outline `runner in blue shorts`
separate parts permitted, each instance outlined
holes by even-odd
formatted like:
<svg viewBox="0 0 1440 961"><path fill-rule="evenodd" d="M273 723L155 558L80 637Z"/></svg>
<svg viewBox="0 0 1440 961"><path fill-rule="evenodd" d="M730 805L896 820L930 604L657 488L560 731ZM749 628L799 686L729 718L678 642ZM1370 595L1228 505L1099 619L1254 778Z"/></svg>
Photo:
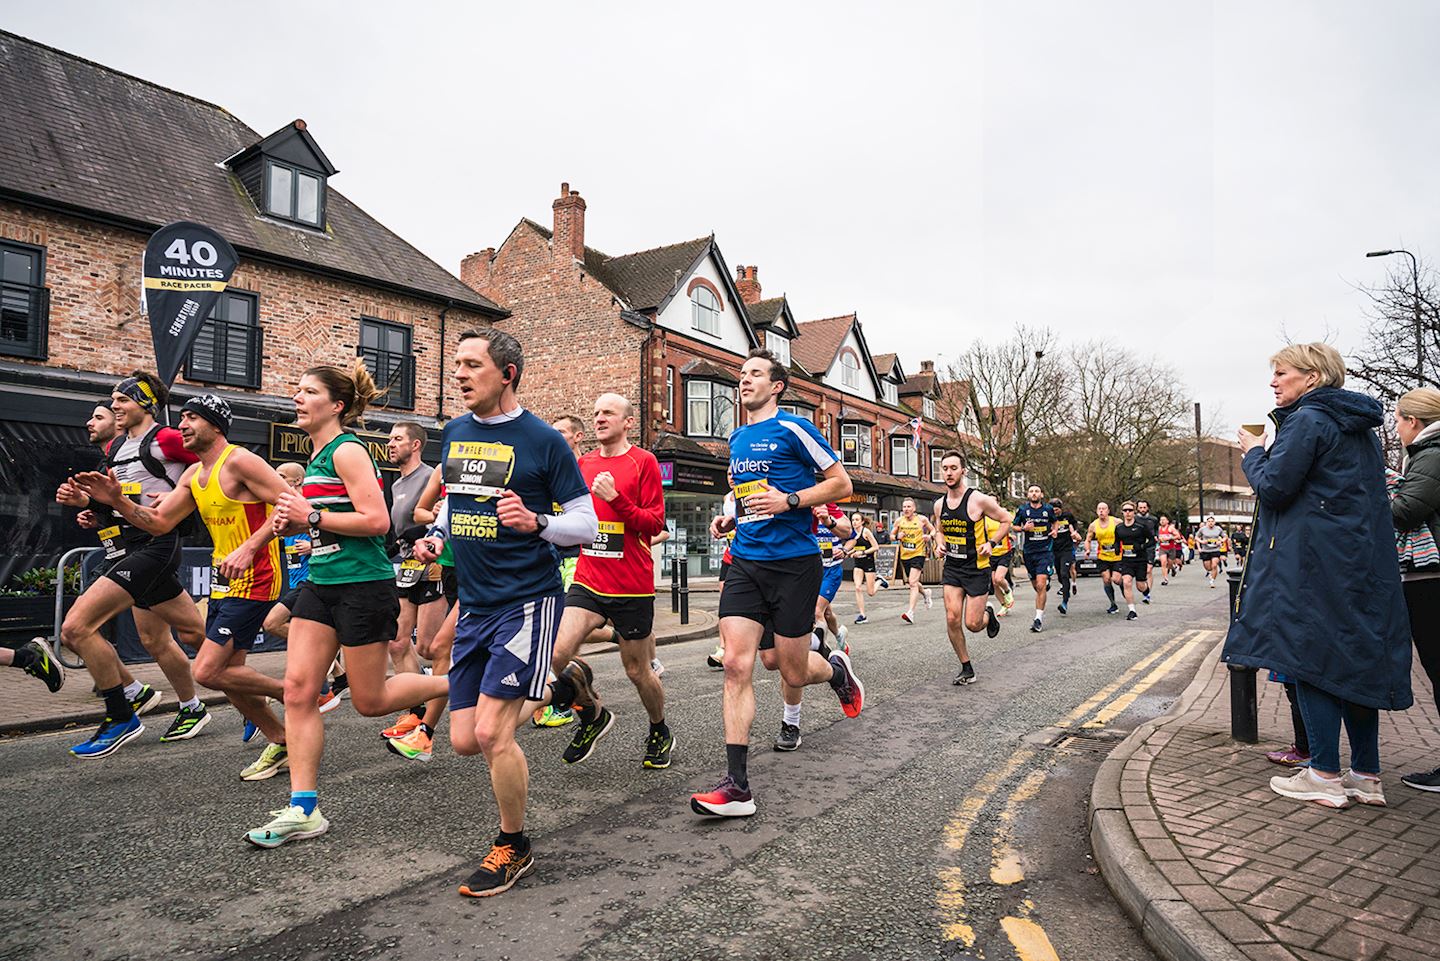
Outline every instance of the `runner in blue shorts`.
<svg viewBox="0 0 1440 961"><path fill-rule="evenodd" d="M458 755L485 754L500 815L500 833L476 871L460 886L460 894L477 898L503 893L532 870L535 863L525 825L528 776L527 760L514 738L527 701L545 696L548 669L564 602L556 547L590 544L596 537L598 518L573 453L557 430L521 407L515 395L524 367L521 345L507 333L488 329L462 334L457 350L455 379L468 413L449 422L443 430L441 448L446 495L429 535L416 541L412 554L426 564L437 559L446 540L452 548L458 585L459 608L449 679L451 743ZM577 692L569 679L571 663L552 688L558 706L568 707Z"/></svg>
<svg viewBox="0 0 1440 961"><path fill-rule="evenodd" d="M1030 485L1027 492L1028 501L1015 512L1014 525L1022 532L1024 562L1036 594L1035 616L1030 630L1036 634L1043 629L1043 618L1048 592L1048 583L1054 567L1053 532L1057 519L1055 508L1044 502L1043 490L1037 485Z"/></svg>

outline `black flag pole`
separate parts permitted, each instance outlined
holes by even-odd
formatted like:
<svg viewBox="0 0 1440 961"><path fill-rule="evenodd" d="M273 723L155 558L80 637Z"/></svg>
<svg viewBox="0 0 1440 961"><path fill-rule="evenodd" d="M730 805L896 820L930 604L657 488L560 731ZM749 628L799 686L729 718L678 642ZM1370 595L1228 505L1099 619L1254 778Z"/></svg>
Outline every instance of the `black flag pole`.
<svg viewBox="0 0 1440 961"><path fill-rule="evenodd" d="M158 376L168 389L172 385L201 327L223 294L238 263L238 257L232 246L212 229L197 223L182 221L166 225L152 235L145 249L143 264L142 308L149 318Z"/></svg>

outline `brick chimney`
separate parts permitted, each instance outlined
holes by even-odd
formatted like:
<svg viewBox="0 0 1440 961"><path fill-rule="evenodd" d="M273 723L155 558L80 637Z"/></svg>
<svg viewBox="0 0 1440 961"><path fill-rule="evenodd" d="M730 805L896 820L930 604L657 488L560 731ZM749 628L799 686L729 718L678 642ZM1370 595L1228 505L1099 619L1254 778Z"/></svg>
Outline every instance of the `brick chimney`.
<svg viewBox="0 0 1440 961"><path fill-rule="evenodd" d="M560 185L560 197L553 202L553 250L555 255L583 261L584 257L584 217L586 206L578 191L571 191L567 182Z"/></svg>
<svg viewBox="0 0 1440 961"><path fill-rule="evenodd" d="M495 255L495 248L488 248L471 254L461 260L460 277L463 283L481 294L494 299L491 289L491 269Z"/></svg>
<svg viewBox="0 0 1440 961"><path fill-rule="evenodd" d="M935 365L933 360L921 360L920 369L921 373L935 373Z"/></svg>
<svg viewBox="0 0 1440 961"><path fill-rule="evenodd" d="M744 304L751 305L756 304L762 299L761 294L762 290L757 278L757 266L737 266L736 287Z"/></svg>

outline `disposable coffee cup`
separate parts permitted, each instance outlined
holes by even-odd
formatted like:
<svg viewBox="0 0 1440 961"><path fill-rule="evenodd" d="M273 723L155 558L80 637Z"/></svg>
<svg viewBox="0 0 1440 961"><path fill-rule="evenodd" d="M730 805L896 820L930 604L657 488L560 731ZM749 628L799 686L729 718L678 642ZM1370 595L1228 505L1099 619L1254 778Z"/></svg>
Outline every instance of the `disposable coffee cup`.
<svg viewBox="0 0 1440 961"><path fill-rule="evenodd" d="M1258 437L1264 436L1266 428L1264 424L1241 424L1242 429Z"/></svg>

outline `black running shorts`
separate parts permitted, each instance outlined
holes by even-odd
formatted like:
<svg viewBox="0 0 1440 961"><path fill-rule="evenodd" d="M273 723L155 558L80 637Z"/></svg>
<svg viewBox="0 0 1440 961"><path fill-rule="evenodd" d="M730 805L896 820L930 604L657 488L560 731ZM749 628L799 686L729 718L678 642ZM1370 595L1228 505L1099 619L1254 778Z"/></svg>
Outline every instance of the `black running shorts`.
<svg viewBox="0 0 1440 961"><path fill-rule="evenodd" d="M1121 563L1120 559L1112 560L1101 560L1097 559L1096 563L1097 567L1097 572L1102 572L1109 571L1114 572L1118 571Z"/></svg>
<svg viewBox="0 0 1440 961"><path fill-rule="evenodd" d="M1209 560L1218 560L1222 555L1220 552L1215 551L1199 551L1199 557L1202 562Z"/></svg>
<svg viewBox="0 0 1440 961"><path fill-rule="evenodd" d="M823 573L819 553L793 558L764 561L755 561L734 557L720 602L719 613L720 618L738 616L770 625L778 636L790 638L803 637L811 632Z"/></svg>
<svg viewBox="0 0 1440 961"><path fill-rule="evenodd" d="M283 606L293 614L294 609L300 595L300 587L298 586L293 589L286 592L275 602Z"/></svg>
<svg viewBox="0 0 1440 961"><path fill-rule="evenodd" d="M442 565L442 580L443 592L449 606L453 607L458 601L458 579L453 566Z"/></svg>
<svg viewBox="0 0 1440 961"><path fill-rule="evenodd" d="M864 554L866 555L854 557L854 569L860 571L870 573L875 573L876 569L875 564L875 559L873 554Z"/></svg>
<svg viewBox="0 0 1440 961"><path fill-rule="evenodd" d="M907 577L911 571L923 572L926 559L924 555L920 555L915 557L900 559L899 563L900 568Z"/></svg>
<svg viewBox="0 0 1440 961"><path fill-rule="evenodd" d="M292 618L318 622L334 629L341 645L354 647L394 640L398 629L399 604L397 590L392 578L380 580L321 586L307 580L301 585L299 597L292 611Z"/></svg>
<svg viewBox="0 0 1440 961"><path fill-rule="evenodd" d="M1149 564L1143 559L1122 559L1117 565L1117 571L1122 576L1130 576L1138 582L1148 582L1149 576Z"/></svg>
<svg viewBox="0 0 1440 961"><path fill-rule="evenodd" d="M125 554L112 562L101 575L123 588L132 597L134 608L146 609L173 600L184 592L177 576L181 555L180 537L173 533L128 545Z"/></svg>
<svg viewBox="0 0 1440 961"><path fill-rule="evenodd" d="M443 579L434 581L424 580L405 588L397 588L399 600L410 602L418 607L440 600L445 596Z"/></svg>
<svg viewBox="0 0 1440 961"><path fill-rule="evenodd" d="M990 570L982 570L947 559L943 568L942 585L961 588L965 595L971 597L988 596L994 587Z"/></svg>
<svg viewBox="0 0 1440 961"><path fill-rule="evenodd" d="M610 621L622 639L628 641L644 640L653 633L655 595L632 597L615 597L600 595L579 584L572 584L565 596L565 607L575 607L592 612Z"/></svg>

